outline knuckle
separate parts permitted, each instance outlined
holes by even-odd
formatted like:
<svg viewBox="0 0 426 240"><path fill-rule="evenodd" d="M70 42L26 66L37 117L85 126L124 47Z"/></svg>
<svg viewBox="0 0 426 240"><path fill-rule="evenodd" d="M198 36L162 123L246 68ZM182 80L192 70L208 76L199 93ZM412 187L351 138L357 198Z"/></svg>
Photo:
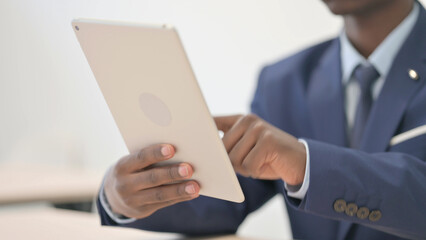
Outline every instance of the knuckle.
<svg viewBox="0 0 426 240"><path fill-rule="evenodd" d="M148 178L148 182L153 185L157 184L159 180L157 172L158 171L152 170L150 172L149 170Z"/></svg>
<svg viewBox="0 0 426 240"><path fill-rule="evenodd" d="M165 193L161 190L156 190L155 193L155 200L159 202L161 202L165 200Z"/></svg>
<svg viewBox="0 0 426 240"><path fill-rule="evenodd" d="M261 138L264 140L269 140L273 137L273 133L269 130L264 130L261 135Z"/></svg>
<svg viewBox="0 0 426 240"><path fill-rule="evenodd" d="M264 122L260 121L258 121L254 123L252 128L257 132L260 132L264 130L265 126Z"/></svg>
<svg viewBox="0 0 426 240"><path fill-rule="evenodd" d="M146 149L141 149L141 150L137 152L136 157L138 160L144 160L146 157Z"/></svg>
<svg viewBox="0 0 426 240"><path fill-rule="evenodd" d="M244 115L246 116L242 116L238 122L236 123L238 123L245 126L250 125L251 122L250 117L249 115Z"/></svg>
<svg viewBox="0 0 426 240"><path fill-rule="evenodd" d="M250 122L256 121L258 118L255 114L249 113L251 114L247 114L245 117L246 120Z"/></svg>
<svg viewBox="0 0 426 240"><path fill-rule="evenodd" d="M176 167L171 167L167 169L167 173L168 177L172 180L178 179L179 177L178 168Z"/></svg>

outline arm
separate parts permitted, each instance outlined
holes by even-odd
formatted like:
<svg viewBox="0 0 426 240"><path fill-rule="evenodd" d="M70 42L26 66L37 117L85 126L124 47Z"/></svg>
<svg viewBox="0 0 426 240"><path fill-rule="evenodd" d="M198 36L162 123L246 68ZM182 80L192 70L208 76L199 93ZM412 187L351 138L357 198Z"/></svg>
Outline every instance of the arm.
<svg viewBox="0 0 426 240"><path fill-rule="evenodd" d="M404 237L417 238L424 238L426 234L426 166L424 152L417 152L417 156L399 152L367 153L360 151L336 146L312 140L307 140L309 146L310 162L310 184L308 192L302 201L285 196L290 205L298 210L338 220L348 221L368 226L392 234ZM349 216L344 212L337 212L334 208L334 203L339 199L356 204L358 208L365 207L370 211L379 210L382 216L378 219L366 217L362 220L355 212L354 216ZM412 145L418 144L420 148L426 149L425 136L411 140L420 142L406 143Z"/></svg>
<svg viewBox="0 0 426 240"><path fill-rule="evenodd" d="M389 152L373 153L367 153L360 151L336 146L313 140L306 140L309 151L307 153L310 159L310 166L307 170L310 178L309 188L305 196L299 199L291 197L289 193L285 195L286 202L297 210L337 220L342 220L360 224L388 233L399 236L425 239L426 233L426 135L422 135L390 148ZM369 216L364 219L360 219L356 215L349 217L345 212L339 213L334 210L334 204L339 198L349 203L354 203L360 208L364 206L370 211L379 210L382 214L381 218L376 221L369 220ZM261 112L264 119L269 122L271 121L268 115L267 93L272 91L266 89L266 76L259 78L258 88L252 106L257 112ZM418 119L422 118L424 104L420 104L415 113ZM424 117L418 124L424 123Z"/></svg>
<svg viewBox="0 0 426 240"><path fill-rule="evenodd" d="M301 186L305 178L306 161L308 154L310 159L309 188L302 201L285 195L286 200L298 210L336 220L341 220L361 224L398 236L414 238L424 238L426 234L426 164L424 160L426 155L426 135L421 136L407 144L410 150L415 146L412 154L397 152L367 153L357 150L340 147L312 140L307 140L309 152L292 136L273 126L253 115L246 116L233 116L216 118L217 124L225 133L223 140L235 169L241 174L258 179L281 179L290 185Z"/></svg>
<svg viewBox="0 0 426 240"><path fill-rule="evenodd" d="M246 202L239 204L202 196L196 199L164 208L145 218L126 224L118 224L110 218L103 207L98 200L98 206L102 225L107 225L128 227L152 231L171 232L182 233L188 235L200 235L223 234L235 233L238 227L248 214L256 210L277 193L275 182L256 180L238 176L242 188L246 198Z"/></svg>

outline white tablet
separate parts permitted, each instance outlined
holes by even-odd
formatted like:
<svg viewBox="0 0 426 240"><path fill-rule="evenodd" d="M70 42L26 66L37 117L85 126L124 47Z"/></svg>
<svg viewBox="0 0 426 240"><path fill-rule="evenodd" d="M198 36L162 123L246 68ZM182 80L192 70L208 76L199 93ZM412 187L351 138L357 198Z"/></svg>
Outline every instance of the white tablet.
<svg viewBox="0 0 426 240"><path fill-rule="evenodd" d="M174 145L177 150L175 157L166 163L189 162L194 168L193 179L199 182L201 187L200 194L229 201L238 202L244 201L244 196L213 119L206 104L176 30L169 25L152 26L133 23L87 19L77 19L72 22L72 26L105 99L129 151L135 152L149 145L160 143L169 143Z"/></svg>

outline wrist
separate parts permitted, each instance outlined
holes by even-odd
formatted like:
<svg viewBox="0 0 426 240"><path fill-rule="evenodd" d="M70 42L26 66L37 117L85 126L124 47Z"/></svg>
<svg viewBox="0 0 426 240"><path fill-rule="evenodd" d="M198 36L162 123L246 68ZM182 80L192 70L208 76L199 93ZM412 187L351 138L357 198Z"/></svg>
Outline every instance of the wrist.
<svg viewBox="0 0 426 240"><path fill-rule="evenodd" d="M99 194L99 200L101 207L109 217L110 218L115 222L119 224L127 224L132 222L136 220L135 218L128 218L123 215L116 213L112 208L110 203L110 199L107 198L106 193L106 183L108 180L111 169L110 167L102 183L101 188Z"/></svg>
<svg viewBox="0 0 426 240"><path fill-rule="evenodd" d="M106 201L107 201L110 208L114 214L118 215L122 215L121 213L117 207L119 201L117 201L114 191L113 186L114 186L113 169L111 169L107 172L103 187L103 193Z"/></svg>
<svg viewBox="0 0 426 240"><path fill-rule="evenodd" d="M303 199L304 199L307 193L310 183L310 161L309 146L307 142L303 139L299 139L299 142L303 144L305 148L306 153L304 178L302 184L295 186L291 185L286 182L284 186L287 191L287 195L290 197L302 200Z"/></svg>
<svg viewBox="0 0 426 240"><path fill-rule="evenodd" d="M287 184L294 186L301 186L303 183L305 177L306 165L306 159L307 157L306 148L303 142L297 141L293 156L294 156L294 176L293 180L289 181L287 181Z"/></svg>

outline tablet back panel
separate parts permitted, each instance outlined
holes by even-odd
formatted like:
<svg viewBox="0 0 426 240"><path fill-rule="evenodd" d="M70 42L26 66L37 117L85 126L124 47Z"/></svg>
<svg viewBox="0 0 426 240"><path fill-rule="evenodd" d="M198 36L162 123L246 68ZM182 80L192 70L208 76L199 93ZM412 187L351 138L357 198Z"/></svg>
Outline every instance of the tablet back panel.
<svg viewBox="0 0 426 240"><path fill-rule="evenodd" d="M149 145L160 143L172 143L177 149L176 155L166 163L189 162L194 168L193 178L199 182L201 187L200 194L221 199L237 202L244 202L244 197L232 166L196 80L178 35L174 28L167 26L149 26L136 24L97 20L80 19L72 21L73 28L100 88L129 151L133 153Z"/></svg>

